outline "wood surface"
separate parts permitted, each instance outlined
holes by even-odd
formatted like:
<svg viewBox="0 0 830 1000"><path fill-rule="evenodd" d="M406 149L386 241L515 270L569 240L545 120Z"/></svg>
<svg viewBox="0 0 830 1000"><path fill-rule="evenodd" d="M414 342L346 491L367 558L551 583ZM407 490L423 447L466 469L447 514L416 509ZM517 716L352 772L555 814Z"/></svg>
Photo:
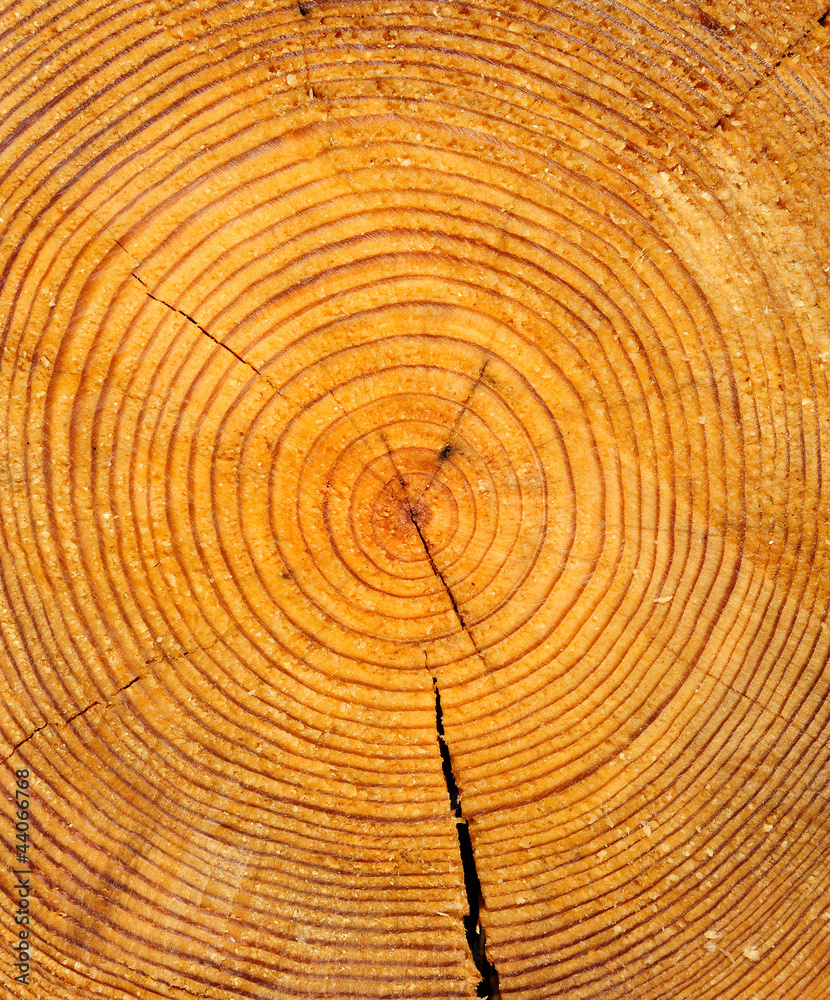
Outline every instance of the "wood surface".
<svg viewBox="0 0 830 1000"><path fill-rule="evenodd" d="M567 0L555 2L21 0L0 6L0 745L2 769L2 994L19 1000L444 998L485 996L533 1000L825 1000L830 994L830 587L828 475L830 468L830 34L823 0ZM31 983L13 980L15 771L30 771Z"/></svg>

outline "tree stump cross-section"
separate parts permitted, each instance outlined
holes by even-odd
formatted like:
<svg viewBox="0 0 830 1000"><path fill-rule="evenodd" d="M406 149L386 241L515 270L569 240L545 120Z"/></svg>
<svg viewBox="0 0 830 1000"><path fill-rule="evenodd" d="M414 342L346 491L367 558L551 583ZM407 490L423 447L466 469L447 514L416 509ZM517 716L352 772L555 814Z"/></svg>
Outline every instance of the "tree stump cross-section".
<svg viewBox="0 0 830 1000"><path fill-rule="evenodd" d="M830 31L825 4L811 0L577 0L503 3L340 0L11 0L0 7L0 700L3 997L58 1000L135 998L637 1000L822 1000L830 994L830 447Z"/></svg>

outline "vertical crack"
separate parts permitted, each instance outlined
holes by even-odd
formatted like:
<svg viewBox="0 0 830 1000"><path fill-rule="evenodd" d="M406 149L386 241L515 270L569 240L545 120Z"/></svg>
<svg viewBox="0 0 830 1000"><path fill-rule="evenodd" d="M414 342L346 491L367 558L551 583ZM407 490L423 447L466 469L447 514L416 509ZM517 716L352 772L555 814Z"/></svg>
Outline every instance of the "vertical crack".
<svg viewBox="0 0 830 1000"><path fill-rule="evenodd" d="M469 634L469 630L452 592L443 575L437 566L430 551L421 529L414 511L410 506L408 512L413 525L418 535L433 572L442 584L453 607L455 613L463 629Z"/></svg>
<svg viewBox="0 0 830 1000"><path fill-rule="evenodd" d="M488 960L485 948L485 933L480 921L480 915L483 899L480 880L478 876L469 828L462 814L459 788L454 774L444 729L439 687L436 676L432 679L435 696L436 730L451 811L455 819L469 914L464 919L465 933L471 956L481 978L477 988L477 996L489 1000L501 1000L498 975L495 965ZM388 441L381 435L388 457L399 483L403 502L434 574L441 583L462 628L469 638L477 655L486 669L487 665L480 651L449 586L435 561L419 522L415 507L409 497L404 479L394 460ZM485 360L478 377L464 403L456 424L460 419L483 375L488 362ZM451 440L449 439L439 455L439 465L451 452ZM420 496L428 491L431 482Z"/></svg>
<svg viewBox="0 0 830 1000"><path fill-rule="evenodd" d="M435 562L426 539L419 523L416 511L408 495L405 482L395 464L388 446L385 442L392 467L397 475L407 513L416 531L433 573L441 583L450 602L461 627L468 637L478 657L487 670L486 662L446 580ZM428 491L424 490L421 496Z"/></svg>
<svg viewBox="0 0 830 1000"><path fill-rule="evenodd" d="M432 677L435 696L436 728L443 769L451 810L455 819L467 898L468 914L464 919L466 938L475 965L481 977L477 990L477 997L499 1000L500 993L497 969L487 958L485 948L485 934L479 920L482 901L481 885L477 872L469 829L462 813L459 790L453 770L444 730L440 694L437 679Z"/></svg>
<svg viewBox="0 0 830 1000"><path fill-rule="evenodd" d="M428 492L435 477L435 473L425 489L421 491L414 503L410 496L403 476L395 461L388 441L382 431L380 435L386 451L390 464L398 481L403 505L416 531L432 570L442 585L450 601L462 629L468 637L477 656L486 670L489 670L484 656L462 614L449 585L435 562L424 534L419 523L416 508L422 497ZM464 404L465 409L475 389L480 383L489 360L485 360L475 384L470 391ZM452 447L449 438L438 457L438 466L451 453ZM455 431L450 432L450 439Z"/></svg>
<svg viewBox="0 0 830 1000"><path fill-rule="evenodd" d="M442 585L450 601L461 627L468 637L474 649L475 653L483 665L485 670L489 669L483 654L479 648L473 635L457 603L450 587L434 560L428 544L419 524L416 513L406 496L405 486L401 479L401 487L404 492L404 499L407 505L408 514L417 533L432 570Z"/></svg>

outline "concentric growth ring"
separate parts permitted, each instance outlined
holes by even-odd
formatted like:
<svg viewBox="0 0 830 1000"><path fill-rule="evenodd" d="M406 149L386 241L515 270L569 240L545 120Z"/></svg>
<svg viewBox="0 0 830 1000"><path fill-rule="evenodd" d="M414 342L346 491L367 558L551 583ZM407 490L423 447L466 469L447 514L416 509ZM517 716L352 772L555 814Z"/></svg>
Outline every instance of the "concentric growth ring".
<svg viewBox="0 0 830 1000"><path fill-rule="evenodd" d="M33 866L30 968L9 986L14 997L326 997L626 998L820 1000L830 975L827 491L827 341L828 35L823 9L665 3L492 6L319 0L277 8L265 3L21 2L0 11L0 330L0 628L5 759L30 781L31 845L17 859ZM1 917L7 940L19 940L13 909ZM7 796L6 830L19 821Z"/></svg>

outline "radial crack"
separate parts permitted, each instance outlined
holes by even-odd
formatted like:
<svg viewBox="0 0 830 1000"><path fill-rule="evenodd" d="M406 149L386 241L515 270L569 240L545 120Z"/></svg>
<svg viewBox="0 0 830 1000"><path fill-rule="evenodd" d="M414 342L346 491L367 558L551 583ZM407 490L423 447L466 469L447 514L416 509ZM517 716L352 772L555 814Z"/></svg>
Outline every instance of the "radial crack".
<svg viewBox="0 0 830 1000"><path fill-rule="evenodd" d="M23 746L31 740L36 735L51 725L57 729L62 728L74 721L96 706L101 706L105 709L111 706L115 697L141 679L141 674L132 679L111 695L110 699L105 702L93 701L70 717L57 723L47 722L33 730L29 735L13 746L9 754L0 760L0 764L4 764L8 760Z"/></svg>
<svg viewBox="0 0 830 1000"><path fill-rule="evenodd" d="M435 696L436 729L451 811L455 818L468 905L468 914L464 919L466 936L471 955L481 978L477 992L478 997L499 1000L500 996L497 968L487 959L485 948L485 935L479 919L482 900L481 884L477 871L470 833L462 812L459 789L455 777L445 735L440 695L437 679L432 677Z"/></svg>
<svg viewBox="0 0 830 1000"><path fill-rule="evenodd" d="M452 439L456 434L462 418L467 411L473 396L477 389L481 384L484 375L490 361L489 357L485 359L466 397L461 404L457 415L448 435L446 443L440 451L431 476L427 484L416 500L421 500L430 490L441 466L452 452Z"/></svg>
<svg viewBox="0 0 830 1000"><path fill-rule="evenodd" d="M411 507L408 507L409 516L421 542L430 565L434 573L441 583L444 588L456 615L463 629L469 634L469 629L460 610L452 592L439 568L438 568L430 551L414 511Z"/></svg>
<svg viewBox="0 0 830 1000"><path fill-rule="evenodd" d="M487 670L487 665L483 653L479 648L471 631L445 578L435 562L412 505L407 496L405 485L399 474L399 480L408 514L415 529L434 574L441 583L450 601L456 616L463 630L468 637L477 655Z"/></svg>
<svg viewBox="0 0 830 1000"><path fill-rule="evenodd" d="M381 438L386 449L390 463L399 483L403 502L408 515L416 531L426 556L435 575L441 583L451 603L456 616L462 628L469 638L476 654L486 668L487 664L445 578L435 562L426 539L420 527L414 507L429 490L432 480L413 503L410 497L402 474L396 464L389 443L382 432ZM456 426L483 375L488 362L485 360L476 382L468 394L456 422ZM444 453L450 447L449 441L440 454L445 457Z"/></svg>
<svg viewBox="0 0 830 1000"><path fill-rule="evenodd" d="M203 334L214 343L228 352L238 361L250 369L258 376L262 377L262 373L252 364L226 344L210 333L192 317L177 307L154 295L145 281L135 272L131 272L131 276L144 286L147 296L153 300L177 313L191 323Z"/></svg>
<svg viewBox="0 0 830 1000"><path fill-rule="evenodd" d="M816 24L824 26L830 12L830 7L796 39L787 48L777 59L770 69L758 77L740 97L734 107L722 115L718 119L712 126L713 131L728 121L732 120L743 107L756 89L766 81L772 78L782 63L794 55L798 48L810 34L815 30Z"/></svg>

